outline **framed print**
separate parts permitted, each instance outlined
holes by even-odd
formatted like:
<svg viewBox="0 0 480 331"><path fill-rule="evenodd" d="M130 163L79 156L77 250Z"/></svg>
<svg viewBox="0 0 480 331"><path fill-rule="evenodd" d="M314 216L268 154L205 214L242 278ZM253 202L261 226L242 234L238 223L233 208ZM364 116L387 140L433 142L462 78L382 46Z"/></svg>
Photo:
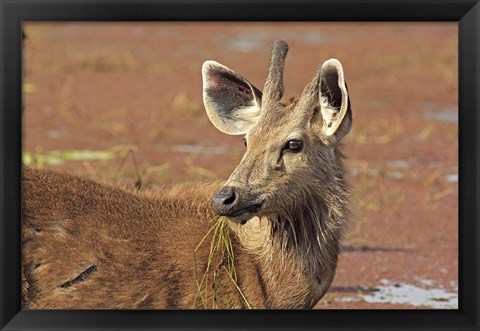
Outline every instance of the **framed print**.
<svg viewBox="0 0 480 331"><path fill-rule="evenodd" d="M478 329L478 217L479 5L477 1L379 2L275 2L53 1L3 1L2 6L1 217L1 330L46 329L336 329L353 328Z"/></svg>

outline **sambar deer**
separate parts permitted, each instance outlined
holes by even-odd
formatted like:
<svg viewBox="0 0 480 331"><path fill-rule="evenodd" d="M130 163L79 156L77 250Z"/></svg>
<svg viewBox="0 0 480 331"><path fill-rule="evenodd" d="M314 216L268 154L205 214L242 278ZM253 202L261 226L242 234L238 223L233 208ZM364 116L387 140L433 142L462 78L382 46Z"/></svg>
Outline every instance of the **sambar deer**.
<svg viewBox="0 0 480 331"><path fill-rule="evenodd" d="M312 308L329 288L335 273L341 238L349 212L349 188L345 180L346 172L342 161L341 140L350 130L352 123L351 109L342 66L337 59L326 60L299 97L283 104L283 69L288 47L284 41L277 41L273 46L263 94L247 80L227 67L213 61L206 61L202 66L204 104L210 121L222 132L233 135L245 135L246 153L225 184L210 184L193 188L178 188L167 191L138 190L115 187L89 179L52 171L25 167L23 175L22 272L22 300L24 308L202 308L206 302L215 301L218 308ZM208 261L211 244L198 245L212 226L214 215L226 216L237 282L232 282L231 275L221 268L223 260ZM221 300L213 298L218 292L212 290L205 294L204 301L198 299L198 285L195 275L206 270L209 262L215 264L215 271L222 289ZM197 271L193 256L197 247L196 259L200 264Z"/></svg>

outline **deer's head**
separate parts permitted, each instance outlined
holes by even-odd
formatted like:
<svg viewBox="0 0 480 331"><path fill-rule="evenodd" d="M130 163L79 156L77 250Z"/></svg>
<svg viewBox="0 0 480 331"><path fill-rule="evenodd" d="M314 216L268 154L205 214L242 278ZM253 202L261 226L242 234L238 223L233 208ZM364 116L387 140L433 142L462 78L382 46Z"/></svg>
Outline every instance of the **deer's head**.
<svg viewBox="0 0 480 331"><path fill-rule="evenodd" d="M284 41L277 41L273 46L265 85L263 93L244 78L232 70L214 61L206 61L202 66L203 86L203 98L208 116L216 128L225 133L233 135L244 135L246 151L241 161L225 184L213 198L212 207L216 213L242 223L255 216L266 216L293 209L302 203L312 203L309 191L320 192L339 181L343 175L339 169L339 161L338 144L351 128L352 118L348 92L341 63L335 59L327 60L318 70L299 98L288 104L280 102L283 95L283 70L288 47Z"/></svg>

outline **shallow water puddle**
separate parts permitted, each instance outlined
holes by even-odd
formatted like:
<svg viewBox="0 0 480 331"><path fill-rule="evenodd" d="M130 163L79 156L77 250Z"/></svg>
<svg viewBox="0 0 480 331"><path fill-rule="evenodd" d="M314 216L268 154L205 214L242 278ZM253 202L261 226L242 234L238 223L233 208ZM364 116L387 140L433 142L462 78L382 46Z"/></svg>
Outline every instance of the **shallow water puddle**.
<svg viewBox="0 0 480 331"><path fill-rule="evenodd" d="M243 52L262 51L271 44L271 39L278 37L278 31L274 30L264 29L261 31L247 31L237 35L237 36L221 40L230 49ZM305 31L299 32L293 31L287 32L282 35L284 39L291 39L309 45L319 45L332 40L323 33L317 30L312 30L310 31Z"/></svg>
<svg viewBox="0 0 480 331"><path fill-rule="evenodd" d="M446 176L446 178L447 182L452 183L457 183L458 181L458 174L450 174Z"/></svg>
<svg viewBox="0 0 480 331"><path fill-rule="evenodd" d="M429 110L423 116L427 119L443 122L452 123L458 123L458 109L457 105L447 105L447 106L430 102L426 102L421 105L423 109Z"/></svg>
<svg viewBox="0 0 480 331"><path fill-rule="evenodd" d="M410 163L404 160L390 160L386 162L386 164L395 168L400 169L409 169L410 167Z"/></svg>
<svg viewBox="0 0 480 331"><path fill-rule="evenodd" d="M217 146L208 146L188 144L183 144L185 145L177 145L173 147L173 151L179 153L195 154L212 155L219 154L223 154L227 151L229 146L225 144L224 144Z"/></svg>
<svg viewBox="0 0 480 331"><path fill-rule="evenodd" d="M458 123L458 113L449 111L441 111L437 112L428 112L424 114L427 119L439 121L441 122Z"/></svg>
<svg viewBox="0 0 480 331"><path fill-rule="evenodd" d="M421 288L411 284L404 284L394 283L384 279L380 280L383 285L375 287L375 290L367 295L363 294L358 295L364 300L369 303L380 303L403 304L407 304L415 306L427 306L431 308L444 309L458 308L458 294L449 292L442 288ZM429 287L433 285L433 282L429 280L423 280L421 283Z"/></svg>

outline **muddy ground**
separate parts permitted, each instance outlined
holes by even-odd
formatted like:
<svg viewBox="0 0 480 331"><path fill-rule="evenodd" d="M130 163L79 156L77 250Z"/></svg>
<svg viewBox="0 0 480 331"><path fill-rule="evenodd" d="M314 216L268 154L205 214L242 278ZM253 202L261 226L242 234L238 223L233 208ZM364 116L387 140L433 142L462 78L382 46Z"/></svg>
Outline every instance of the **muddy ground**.
<svg viewBox="0 0 480 331"><path fill-rule="evenodd" d="M180 182L227 178L241 158L244 148L240 137L226 136L215 129L207 119L202 102L201 65L206 59L214 59L241 73L258 87L263 87L271 42L282 38L291 45L285 73L286 96L299 94L323 60L333 57L342 60L348 84L354 119L353 129L345 141L352 188L354 218L344 245L333 285L316 307L320 309L355 308L458 308L458 144L457 23L363 23L359 24L309 23L262 24L258 23L138 23L118 24L67 23L25 24L23 145L24 162L69 171L128 185L159 186Z"/></svg>

